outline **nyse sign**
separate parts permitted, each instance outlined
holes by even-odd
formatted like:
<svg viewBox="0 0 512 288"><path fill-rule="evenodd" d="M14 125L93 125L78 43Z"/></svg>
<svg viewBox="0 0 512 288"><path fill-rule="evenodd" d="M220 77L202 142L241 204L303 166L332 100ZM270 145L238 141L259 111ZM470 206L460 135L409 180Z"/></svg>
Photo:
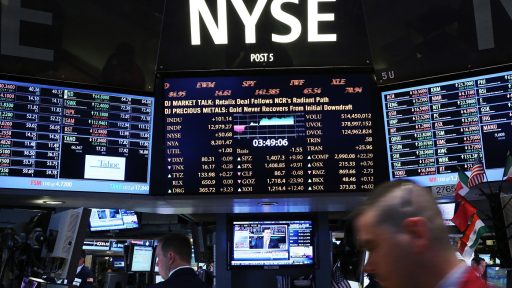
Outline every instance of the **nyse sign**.
<svg viewBox="0 0 512 288"><path fill-rule="evenodd" d="M201 45L201 34L200 21L203 20L211 37L215 44L228 44L228 27L227 0L217 0L217 24L215 21L212 13L204 0L190 0L190 11L191 45ZM298 39L302 32L302 25L299 19L283 10L283 5L287 3L298 5L300 0L270 0L270 11L273 18L289 27L290 32L286 34L278 34L272 33L271 38L273 42L282 43L289 43ZM337 41L337 35L334 33L327 33L323 34L319 32L319 22L324 21L334 21L335 17L334 13L319 13L319 6L321 2L336 2L336 0L307 0L307 36L308 42L333 42ZM238 15L242 21L245 29L245 44L256 43L256 25L263 11L267 5L268 0L258 0L254 8L251 13L243 0L230 0Z"/></svg>
<svg viewBox="0 0 512 288"><path fill-rule="evenodd" d="M324 67L343 66L370 67L370 56L361 2L357 0L353 1L339 0L188 0L184 1L166 1L157 68L160 71L260 68L295 67Z"/></svg>

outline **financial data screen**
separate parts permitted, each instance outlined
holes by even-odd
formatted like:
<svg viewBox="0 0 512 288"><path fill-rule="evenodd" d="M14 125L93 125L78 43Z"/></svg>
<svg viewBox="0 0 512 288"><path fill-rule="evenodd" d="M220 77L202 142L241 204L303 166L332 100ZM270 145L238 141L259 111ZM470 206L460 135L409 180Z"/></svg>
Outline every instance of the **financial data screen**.
<svg viewBox="0 0 512 288"><path fill-rule="evenodd" d="M230 262L230 266L255 266L278 265L310 265L314 263L314 246L313 225L312 221L235 221L233 224L233 233L232 248Z"/></svg>
<svg viewBox="0 0 512 288"><path fill-rule="evenodd" d="M384 92L382 94L385 118L387 147L391 179L410 178L425 186L447 185L456 184L458 167L468 172L479 156L486 170L487 177L491 181L501 180L507 152L512 148L512 71L444 82Z"/></svg>
<svg viewBox="0 0 512 288"><path fill-rule="evenodd" d="M165 139L168 192L172 194L205 193L286 193L357 192L371 190L374 184L374 159L372 129L372 100L375 96L375 89L368 74L335 75L331 74L301 75L284 75L194 77L190 78L167 78L164 85Z"/></svg>
<svg viewBox="0 0 512 288"><path fill-rule="evenodd" d="M40 84L0 80L0 188L39 189L50 190L83 191L143 194L149 194L149 171L153 110L154 99L148 97Z"/></svg>

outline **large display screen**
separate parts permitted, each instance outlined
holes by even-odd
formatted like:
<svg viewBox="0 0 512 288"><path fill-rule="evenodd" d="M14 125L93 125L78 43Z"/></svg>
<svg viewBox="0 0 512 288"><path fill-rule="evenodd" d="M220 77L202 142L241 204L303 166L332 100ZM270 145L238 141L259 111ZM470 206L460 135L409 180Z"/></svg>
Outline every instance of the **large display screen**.
<svg viewBox="0 0 512 288"><path fill-rule="evenodd" d="M408 88L383 92L382 96L384 108L387 146L391 179L410 178L425 186L456 184L458 167L468 172L480 156L490 181L501 180L507 152L512 148L512 127L510 123L512 119L512 72L504 72Z"/></svg>
<svg viewBox="0 0 512 288"><path fill-rule="evenodd" d="M0 188L34 189L149 194L149 167L151 151L151 140L154 99L144 96L30 83L0 80Z"/></svg>
<svg viewBox="0 0 512 288"><path fill-rule="evenodd" d="M287 193L356 192L372 190L374 183L374 153L372 123L372 100L375 96L375 87L368 74L355 74L269 75L237 76L219 76L165 79L164 120L168 193L176 194L201 193Z"/></svg>
<svg viewBox="0 0 512 288"><path fill-rule="evenodd" d="M91 209L90 222L90 231L98 231L113 230L124 229L139 228L139 223L138 218L135 212L133 211L122 209ZM111 250L116 250L113 246Z"/></svg>
<svg viewBox="0 0 512 288"><path fill-rule="evenodd" d="M313 221L298 221L290 220L288 221L234 221L232 224L233 236L230 251L231 255L229 263L230 267L239 266L278 266L301 265L310 265L314 264L314 246Z"/></svg>

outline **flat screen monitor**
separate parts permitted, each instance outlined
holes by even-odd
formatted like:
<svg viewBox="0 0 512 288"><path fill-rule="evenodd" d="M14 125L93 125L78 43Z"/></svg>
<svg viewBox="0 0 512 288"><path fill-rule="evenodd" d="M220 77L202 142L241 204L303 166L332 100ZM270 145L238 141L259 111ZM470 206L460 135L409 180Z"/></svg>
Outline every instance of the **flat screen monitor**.
<svg viewBox="0 0 512 288"><path fill-rule="evenodd" d="M103 288L109 288L126 287L128 280L128 274L125 272L106 272L104 277L105 277L104 284Z"/></svg>
<svg viewBox="0 0 512 288"><path fill-rule="evenodd" d="M126 229L139 228L139 223L137 214L133 211L122 209L95 209L91 209L90 222L90 231L98 231L113 230Z"/></svg>
<svg viewBox="0 0 512 288"><path fill-rule="evenodd" d="M150 272L152 267L153 261L153 247L149 246L144 246L135 245L133 248L131 258L131 272Z"/></svg>
<svg viewBox="0 0 512 288"><path fill-rule="evenodd" d="M375 134L372 130L375 86L369 74L306 73L302 74L278 71L263 74L239 76L174 77L165 79L164 102L165 165L168 194L191 194L320 193L324 192L341 193L368 191L374 188L374 150Z"/></svg>
<svg viewBox="0 0 512 288"><path fill-rule="evenodd" d="M450 220L453 218L454 214L455 207L455 203L440 203L439 202L438 207L441 213L443 221L445 225L449 226L456 225Z"/></svg>
<svg viewBox="0 0 512 288"><path fill-rule="evenodd" d="M49 85L27 82L0 80L0 188L17 189L30 189L141 194L149 194L150 157L154 99L143 95L118 93L95 89L82 89L75 85Z"/></svg>
<svg viewBox="0 0 512 288"><path fill-rule="evenodd" d="M386 132L387 149L389 160L389 176L391 180L406 178L413 180L424 186L454 185L457 181L459 168L468 172L478 159L481 159L489 181L497 181L502 179L507 151L512 151L512 110L510 102L512 79L512 71L491 74L481 74L475 77L459 78L453 80L403 88L382 92L382 99Z"/></svg>
<svg viewBox="0 0 512 288"><path fill-rule="evenodd" d="M490 287L501 288L509 288L508 283L508 282L512 280L507 280L510 279L506 276L512 276L511 270L503 268L491 266L487 266L486 269L487 279L487 283L492 286Z"/></svg>
<svg viewBox="0 0 512 288"><path fill-rule="evenodd" d="M259 267L263 268L270 267L303 266L311 266L315 264L315 243L313 221L307 220L268 220L264 221L232 221L231 230L229 266L232 268L245 266L250 267Z"/></svg>

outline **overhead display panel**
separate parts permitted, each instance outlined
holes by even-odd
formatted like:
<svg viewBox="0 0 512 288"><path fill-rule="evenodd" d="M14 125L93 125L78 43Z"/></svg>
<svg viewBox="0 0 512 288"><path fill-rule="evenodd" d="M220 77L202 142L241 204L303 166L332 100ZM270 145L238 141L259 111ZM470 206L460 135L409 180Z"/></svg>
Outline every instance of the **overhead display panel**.
<svg viewBox="0 0 512 288"><path fill-rule="evenodd" d="M372 126L372 100L375 96L375 87L368 74L281 74L271 75L179 77L165 79L164 100L164 119L167 178L167 192L171 194L220 193L228 194L239 193L311 193L334 192L338 193L367 191L374 188L374 154Z"/></svg>
<svg viewBox="0 0 512 288"><path fill-rule="evenodd" d="M387 147L391 179L406 178L412 179L425 186L456 184L459 168L468 172L480 156L490 181L501 180L507 152L511 150L512 136L512 71L501 73L484 75L468 78L460 78L456 80L383 92L382 96L385 118Z"/></svg>
<svg viewBox="0 0 512 288"><path fill-rule="evenodd" d="M0 188L31 189L149 194L149 166L151 151L151 140L154 99L146 96L74 88L15 81L0 80Z"/></svg>
<svg viewBox="0 0 512 288"><path fill-rule="evenodd" d="M371 66L369 50L361 4L359 0L319 0L297 1L267 0L187 0L185 1L167 1L165 9L157 66L158 71L229 69L273 67L298 67Z"/></svg>
<svg viewBox="0 0 512 288"><path fill-rule="evenodd" d="M461 72L476 69L512 63L512 41L510 41L510 28L512 24L512 7L509 1L493 1L489 0L475 1L451 0L394 0L390 1L376 0L362 0L371 53L378 85L383 85Z"/></svg>

